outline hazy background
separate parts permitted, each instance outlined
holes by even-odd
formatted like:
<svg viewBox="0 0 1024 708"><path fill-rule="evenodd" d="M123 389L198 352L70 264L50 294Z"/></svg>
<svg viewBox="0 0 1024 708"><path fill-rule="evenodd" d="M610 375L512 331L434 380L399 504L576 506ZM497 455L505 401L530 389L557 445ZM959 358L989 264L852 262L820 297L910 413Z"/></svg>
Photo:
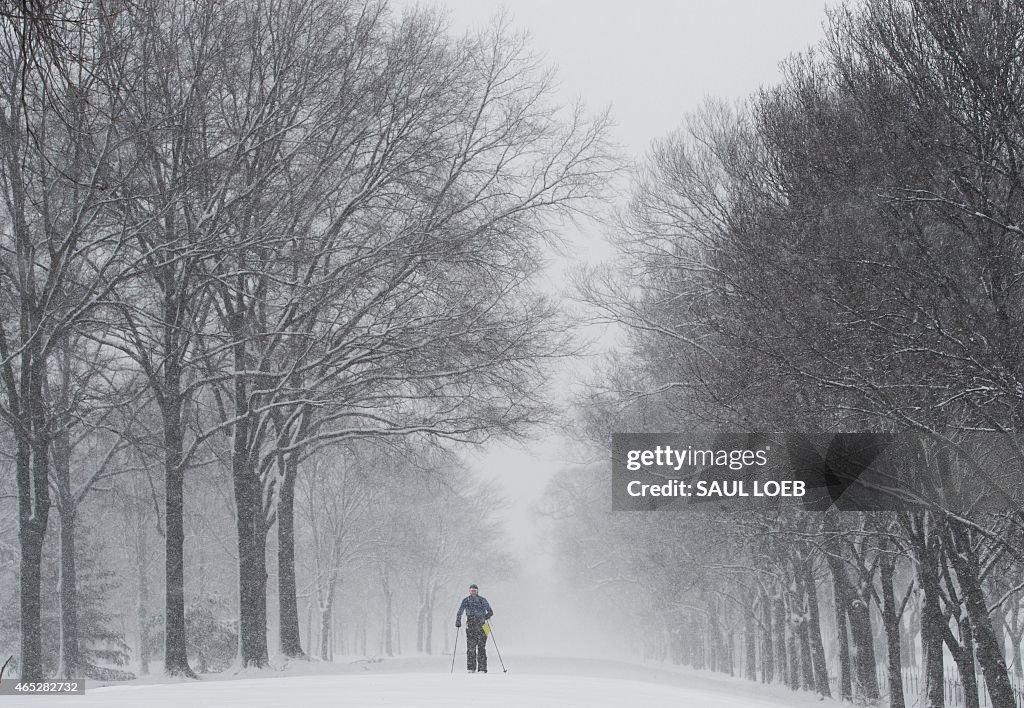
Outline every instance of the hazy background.
<svg viewBox="0 0 1024 708"><path fill-rule="evenodd" d="M780 77L779 62L823 38L828 4L814 0L704 2L639 0L630 2L451 0L434 4L447 10L454 30L484 26L503 11L513 27L529 32L531 46L557 71L559 91L566 104L581 99L592 112L610 106L615 125L613 136L629 160L638 162L646 153L652 140L671 132L708 97L737 102ZM467 460L481 475L497 480L510 505L502 514L511 535L512 548L523 561L523 571L513 583L480 590L495 604L499 647L559 651L561 646L584 644L593 654L614 650L614 640L587 632L586 612L576 606L571 589L556 587L534 508L554 472L584 461L570 459L572 452L558 430L552 427L522 445L495 444L480 453L467 455ZM603 239L604 226L595 222L566 229L566 253L552 254L547 281L556 293L565 292L567 271L576 263L607 260L612 252ZM556 381L554 395L562 400L572 395L573 382L586 376L589 360L582 358L563 365ZM465 590L458 587L452 599L452 613ZM396 8L416 4L406 0L399 0ZM570 627L570 632L551 631L558 627ZM601 336L590 328L587 337Z"/></svg>

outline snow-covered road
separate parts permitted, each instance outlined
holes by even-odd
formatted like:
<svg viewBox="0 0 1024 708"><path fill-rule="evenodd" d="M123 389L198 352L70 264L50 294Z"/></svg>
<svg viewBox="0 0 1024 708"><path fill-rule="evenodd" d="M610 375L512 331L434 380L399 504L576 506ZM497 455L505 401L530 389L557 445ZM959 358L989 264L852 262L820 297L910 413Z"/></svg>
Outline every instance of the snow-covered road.
<svg viewBox="0 0 1024 708"><path fill-rule="evenodd" d="M359 663L311 666L325 671L335 666L347 673L246 677L183 683L135 683L120 686L88 687L84 696L3 698L2 705L42 708L59 704L75 708L285 708L329 708L345 707L413 708L510 708L579 707L596 708L683 706L690 708L772 708L832 705L806 693L792 693L780 687L769 687L701 672L689 672L659 665L594 660L517 657L508 674L496 665L488 675L449 674L450 658L430 657L391 660L373 664Z"/></svg>

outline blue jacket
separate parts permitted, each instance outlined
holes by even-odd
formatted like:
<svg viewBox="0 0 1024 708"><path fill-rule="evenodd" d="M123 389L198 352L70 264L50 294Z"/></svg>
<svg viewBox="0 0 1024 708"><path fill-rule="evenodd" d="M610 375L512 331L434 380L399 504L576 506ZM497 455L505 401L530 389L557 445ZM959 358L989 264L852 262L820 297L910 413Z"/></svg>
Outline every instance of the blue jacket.
<svg viewBox="0 0 1024 708"><path fill-rule="evenodd" d="M466 612L467 622L482 622L488 619L493 615L493 611L486 598L479 595L475 596L470 595L464 598L458 610L456 617L456 623L460 622L462 613Z"/></svg>

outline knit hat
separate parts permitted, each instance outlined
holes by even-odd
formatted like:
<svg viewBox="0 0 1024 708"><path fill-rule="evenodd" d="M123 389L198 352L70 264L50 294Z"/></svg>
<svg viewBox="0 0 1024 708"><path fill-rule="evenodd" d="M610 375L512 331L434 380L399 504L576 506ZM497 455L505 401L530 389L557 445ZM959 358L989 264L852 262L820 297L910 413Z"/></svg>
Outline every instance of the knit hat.
<svg viewBox="0 0 1024 708"><path fill-rule="evenodd" d="M475 584L470 584L469 588L472 589L479 589L477 585Z"/></svg>

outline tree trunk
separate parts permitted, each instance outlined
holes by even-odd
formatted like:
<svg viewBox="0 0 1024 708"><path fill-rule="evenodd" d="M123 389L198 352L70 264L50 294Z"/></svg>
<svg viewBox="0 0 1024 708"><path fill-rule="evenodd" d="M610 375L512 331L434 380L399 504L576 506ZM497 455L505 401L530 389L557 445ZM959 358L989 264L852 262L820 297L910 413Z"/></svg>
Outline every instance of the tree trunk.
<svg viewBox="0 0 1024 708"><path fill-rule="evenodd" d="M306 642L311 647L311 651L316 645L312 634L313 628L313 607L311 602L307 602L307 619Z"/></svg>
<svg viewBox="0 0 1024 708"><path fill-rule="evenodd" d="M332 613L332 635L331 656L332 660L335 655L345 653L344 647L346 638L343 633L343 627L338 613Z"/></svg>
<svg viewBox="0 0 1024 708"><path fill-rule="evenodd" d="M269 662L267 638L266 591L267 572L266 567L266 531L261 500L261 486L258 476L240 455L233 458L234 476L234 486L237 514L240 613L240 642L242 666L262 668ZM236 425L245 428L244 420Z"/></svg>
<svg viewBox="0 0 1024 708"><path fill-rule="evenodd" d="M267 529L263 504L263 487L258 470L254 467L251 449L253 432L250 411L249 389L245 373L247 365L246 348L240 314L245 304L240 302L228 328L236 336L232 350L235 375L233 381L233 413L235 422L233 428L231 462L237 527L240 613L240 646L242 667L264 668L269 662L266 604L266 553ZM238 293L245 292L241 286Z"/></svg>
<svg viewBox="0 0 1024 708"><path fill-rule="evenodd" d="M912 532L910 536L918 558L917 569L918 581L923 594L921 613L921 634L924 670L926 708L945 708L944 682L943 629L945 619L941 610L938 566L939 560L939 551L936 545L938 538L932 527L936 522L933 514L926 512L917 517L912 517Z"/></svg>
<svg viewBox="0 0 1024 708"><path fill-rule="evenodd" d="M75 528L77 505L71 490L70 469L70 443L68 431L64 428L56 436L52 445L52 460L60 523L59 533L60 549L60 559L58 579L59 628L59 659L57 677L67 679L78 678L79 652L76 561L75 556Z"/></svg>
<svg viewBox="0 0 1024 708"><path fill-rule="evenodd" d="M957 665L963 691L965 708L980 708L980 702L979 689L976 677L976 669L973 652L974 640L969 618L963 616L957 621L962 640L957 641L947 626L943 626L943 633L946 644ZM958 700L954 698L953 702L957 704Z"/></svg>
<svg viewBox="0 0 1024 708"><path fill-rule="evenodd" d="M320 658L324 661L330 661L331 657L329 637L332 618L334 583L330 582L326 599L320 610L321 617L320 628Z"/></svg>
<svg viewBox="0 0 1024 708"><path fill-rule="evenodd" d="M422 595L417 615L416 634L416 653L425 653L424 640L426 631L425 624L426 622L425 599Z"/></svg>
<svg viewBox="0 0 1024 708"><path fill-rule="evenodd" d="M786 643L786 612L782 598L773 598L773 604L774 614L773 618L774 646L774 653L776 660L776 673L787 686L792 684L787 660L789 656Z"/></svg>
<svg viewBox="0 0 1024 708"><path fill-rule="evenodd" d="M165 674L198 678L188 664L184 593L184 470L182 466L184 442L182 414L181 376L177 357L168 353L165 360L162 413L164 420L165 522ZM176 352L178 345L177 335L168 326L165 330L165 352ZM168 293L165 309L173 305L174 295Z"/></svg>
<svg viewBox="0 0 1024 708"><path fill-rule="evenodd" d="M887 668L888 672L890 708L904 708L905 704L902 682L902 675L900 629L899 617L897 616L893 581L895 563L890 555L883 553L879 563L883 600L882 619L887 641Z"/></svg>
<svg viewBox="0 0 1024 708"><path fill-rule="evenodd" d="M809 631L811 645L815 684L815 690L819 695L830 698L831 694L824 648L821 631L818 598L813 576L811 560L804 564L805 581L804 583L807 594Z"/></svg>
<svg viewBox="0 0 1024 708"><path fill-rule="evenodd" d="M734 633L730 631L724 635L724 644L723 648L725 653L725 657L727 666L727 670L730 676L735 676L735 638Z"/></svg>
<svg viewBox="0 0 1024 708"><path fill-rule="evenodd" d="M847 622L847 613L849 589L844 563L838 555L838 547L834 544L827 557L827 562L832 578L833 593L839 655L840 675L839 680L841 700L852 701L853 697L852 684L852 671L849 636Z"/></svg>
<svg viewBox="0 0 1024 708"><path fill-rule="evenodd" d="M794 557L792 563L796 594L794 601L797 605L794 609L799 612L799 623L794 627L799 646L801 670L800 675L800 685L802 689L809 691L814 689L814 680L811 653L808 611L808 589L805 584L806 576L803 568L808 564L798 557Z"/></svg>
<svg viewBox="0 0 1024 708"><path fill-rule="evenodd" d="M279 491L277 510L278 540L278 585L280 632L280 649L285 656L293 658L307 658L302 649L299 627L295 565L294 523L294 490L298 467L298 452L291 452L284 457L285 468Z"/></svg>
<svg viewBox="0 0 1024 708"><path fill-rule="evenodd" d="M694 619L692 623L693 627L693 635L698 639L694 644L694 660L693 664L694 668L703 670L707 667L706 636L706 630L705 628L706 622Z"/></svg>
<svg viewBox="0 0 1024 708"><path fill-rule="evenodd" d="M41 598L41 568L44 543L51 503L49 493L49 441L45 434L41 376L31 364L22 363L22 378L33 378L21 389L29 392L27 430L23 427L16 433L17 441L16 471L19 501L20 581L20 615L21 623L19 675L22 680L38 681L45 680L42 656Z"/></svg>
<svg viewBox="0 0 1024 708"><path fill-rule="evenodd" d="M138 629L138 646L139 668L140 674L145 675L149 674L149 665L150 655L149 650L148 617L149 588L146 561L146 529L144 521L140 513L137 517L137 524L135 544L136 556L136 566L138 583L137 592L137 604L136 608Z"/></svg>
<svg viewBox="0 0 1024 708"><path fill-rule="evenodd" d="M806 617L802 617L797 628L797 637L799 645L801 669L801 675L800 684L802 689L809 691L814 690L814 682L813 669L811 661L811 652L808 621Z"/></svg>
<svg viewBox="0 0 1024 708"><path fill-rule="evenodd" d="M41 613L41 573L42 549L45 532L45 523L35 520L22 523L19 535L21 555L20 566L21 579L20 585L21 647L19 666L19 675L23 680L38 681L44 680L42 660Z"/></svg>
<svg viewBox="0 0 1024 708"><path fill-rule="evenodd" d="M745 675L748 680L757 681L756 662L756 635L755 618L752 607L746 613L744 627L745 667Z"/></svg>
<svg viewBox="0 0 1024 708"><path fill-rule="evenodd" d="M798 627L790 625L790 632L785 632L786 638L785 650L786 648L787 669L786 673L787 685L793 690L798 690L800 686L800 675L799 654L797 636ZM781 614L783 626L790 624L786 621L788 614L783 600L779 598L778 603Z"/></svg>
<svg viewBox="0 0 1024 708"><path fill-rule="evenodd" d="M900 618L901 660L902 665L906 667L915 667L919 665L917 654L917 648L915 640L915 636L919 635L921 623L921 602L909 602Z"/></svg>
<svg viewBox="0 0 1024 708"><path fill-rule="evenodd" d="M944 620L941 611L938 606L938 597L934 595L929 595L926 589L922 609L922 624L921 629L925 668L925 684L926 708L944 708L945 700L943 683L944 679L944 673L941 625Z"/></svg>
<svg viewBox="0 0 1024 708"><path fill-rule="evenodd" d="M434 614L434 610L436 591L432 587L428 592L427 596L425 624L426 633L424 639L425 651L428 655L432 654L432 641L433 629L435 621Z"/></svg>
<svg viewBox="0 0 1024 708"><path fill-rule="evenodd" d="M947 526L953 542L952 553L948 554L955 570L963 593L963 598L973 631L977 661L981 668L991 701L992 708L1017 708L1013 688L1009 680L1006 664L1001 652L999 639L994 631L979 577L977 556L966 529L957 521L949 520Z"/></svg>
<svg viewBox="0 0 1024 708"><path fill-rule="evenodd" d="M876 659L874 649L874 639L870 619L870 610L867 599L859 593L854 593L853 597L848 609L852 639L856 648L855 662L858 685L864 699L868 701L876 701L880 695L876 670Z"/></svg>
<svg viewBox="0 0 1024 708"><path fill-rule="evenodd" d="M775 673L774 669L775 665L773 638L772 606L771 599L767 594L762 594L762 653L761 658L762 680L765 684L774 682Z"/></svg>
<svg viewBox="0 0 1024 708"><path fill-rule="evenodd" d="M75 519L74 502L69 499L67 507L60 510L60 568L58 581L60 612L60 658L57 677L67 679L78 678L79 652L77 586L75 555Z"/></svg>
<svg viewBox="0 0 1024 708"><path fill-rule="evenodd" d="M384 598L383 639L383 652L388 656L393 656L392 627L392 594L388 580L388 576L386 568L382 567L381 572L382 591Z"/></svg>

